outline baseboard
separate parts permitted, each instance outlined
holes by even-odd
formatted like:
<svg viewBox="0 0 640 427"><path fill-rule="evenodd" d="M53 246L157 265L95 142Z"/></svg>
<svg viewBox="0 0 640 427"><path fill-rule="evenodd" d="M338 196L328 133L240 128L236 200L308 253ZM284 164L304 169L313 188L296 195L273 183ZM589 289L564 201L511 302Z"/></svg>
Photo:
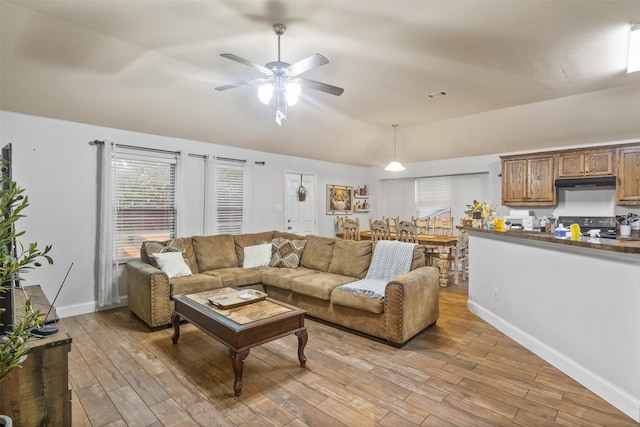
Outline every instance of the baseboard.
<svg viewBox="0 0 640 427"><path fill-rule="evenodd" d="M64 318L79 315L125 306L127 305L127 296L121 298L120 304L115 304L103 307L98 307L97 301L73 305L69 305L60 307L56 307L56 312L60 318Z"/></svg>
<svg viewBox="0 0 640 427"><path fill-rule="evenodd" d="M640 401L633 396L577 363L563 354L552 348L479 305L469 300L467 306L468 310L473 313L549 363L575 380L630 417L636 422L640 422Z"/></svg>

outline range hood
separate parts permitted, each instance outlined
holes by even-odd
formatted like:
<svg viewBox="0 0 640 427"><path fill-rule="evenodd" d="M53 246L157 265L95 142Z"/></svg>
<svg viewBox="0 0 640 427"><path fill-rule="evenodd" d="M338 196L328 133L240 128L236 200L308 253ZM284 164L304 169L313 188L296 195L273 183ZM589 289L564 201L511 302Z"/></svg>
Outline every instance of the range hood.
<svg viewBox="0 0 640 427"><path fill-rule="evenodd" d="M602 176L600 177L569 178L560 178L555 180L555 184L556 188L584 187L598 187L607 186L611 187L616 185L616 176Z"/></svg>

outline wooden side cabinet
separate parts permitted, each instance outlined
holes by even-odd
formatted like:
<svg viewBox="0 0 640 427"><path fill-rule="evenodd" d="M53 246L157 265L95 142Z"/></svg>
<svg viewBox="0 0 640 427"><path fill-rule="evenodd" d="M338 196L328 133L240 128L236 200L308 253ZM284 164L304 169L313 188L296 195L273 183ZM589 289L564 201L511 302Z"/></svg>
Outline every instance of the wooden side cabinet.
<svg viewBox="0 0 640 427"><path fill-rule="evenodd" d="M72 340L64 326L64 322L61 320L54 324L59 328L58 332L42 339L34 338L31 343L31 349L26 360L20 368L16 368L3 380L0 395L0 414L5 414L12 418L14 426L71 426L71 393L68 382L68 355L71 349ZM34 309L46 313L49 308L49 304L40 286L25 286L25 290L31 299ZM14 291L16 304L18 308L24 305L25 296L20 288Z"/></svg>
<svg viewBox="0 0 640 427"><path fill-rule="evenodd" d="M508 206L548 206L557 204L556 190L554 185L555 169L555 155L522 156L509 156L502 157L502 204Z"/></svg>
<svg viewBox="0 0 640 427"><path fill-rule="evenodd" d="M558 154L558 178L578 177L595 176L614 175L614 150L609 149L607 150L579 150L568 152L563 152Z"/></svg>
<svg viewBox="0 0 640 427"><path fill-rule="evenodd" d="M616 196L618 205L640 205L640 146L633 146L631 147L624 147L618 148L617 155L617 175Z"/></svg>

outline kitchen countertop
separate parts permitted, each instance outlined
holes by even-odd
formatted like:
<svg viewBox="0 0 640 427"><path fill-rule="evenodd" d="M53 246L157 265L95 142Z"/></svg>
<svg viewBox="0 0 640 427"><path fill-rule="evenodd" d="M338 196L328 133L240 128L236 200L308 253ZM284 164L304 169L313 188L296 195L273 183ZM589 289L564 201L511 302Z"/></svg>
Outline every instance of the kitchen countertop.
<svg viewBox="0 0 640 427"><path fill-rule="evenodd" d="M459 227L459 229L466 230L470 232L524 239L579 247L622 253L633 254L640 254L640 240L630 240L582 237L578 240L574 240L570 238L563 239L557 238L551 233L547 233L518 230L510 230L500 231L469 227Z"/></svg>

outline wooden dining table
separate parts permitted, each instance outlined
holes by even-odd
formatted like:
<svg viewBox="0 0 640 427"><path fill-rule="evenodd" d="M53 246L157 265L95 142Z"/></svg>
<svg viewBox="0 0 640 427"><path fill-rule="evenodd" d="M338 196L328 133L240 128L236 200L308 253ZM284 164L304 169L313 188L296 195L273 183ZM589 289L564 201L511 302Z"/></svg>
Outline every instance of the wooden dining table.
<svg viewBox="0 0 640 427"><path fill-rule="evenodd" d="M448 273L449 253L450 248L457 244L458 236L454 235L442 235L420 234L418 237L419 244L427 249L434 249L438 251L438 257L436 260L436 266L439 270L439 283L441 287L447 287L449 279ZM360 236L362 240L371 240L371 232L367 230L368 231L361 231ZM395 240L395 234L391 232L391 238Z"/></svg>

